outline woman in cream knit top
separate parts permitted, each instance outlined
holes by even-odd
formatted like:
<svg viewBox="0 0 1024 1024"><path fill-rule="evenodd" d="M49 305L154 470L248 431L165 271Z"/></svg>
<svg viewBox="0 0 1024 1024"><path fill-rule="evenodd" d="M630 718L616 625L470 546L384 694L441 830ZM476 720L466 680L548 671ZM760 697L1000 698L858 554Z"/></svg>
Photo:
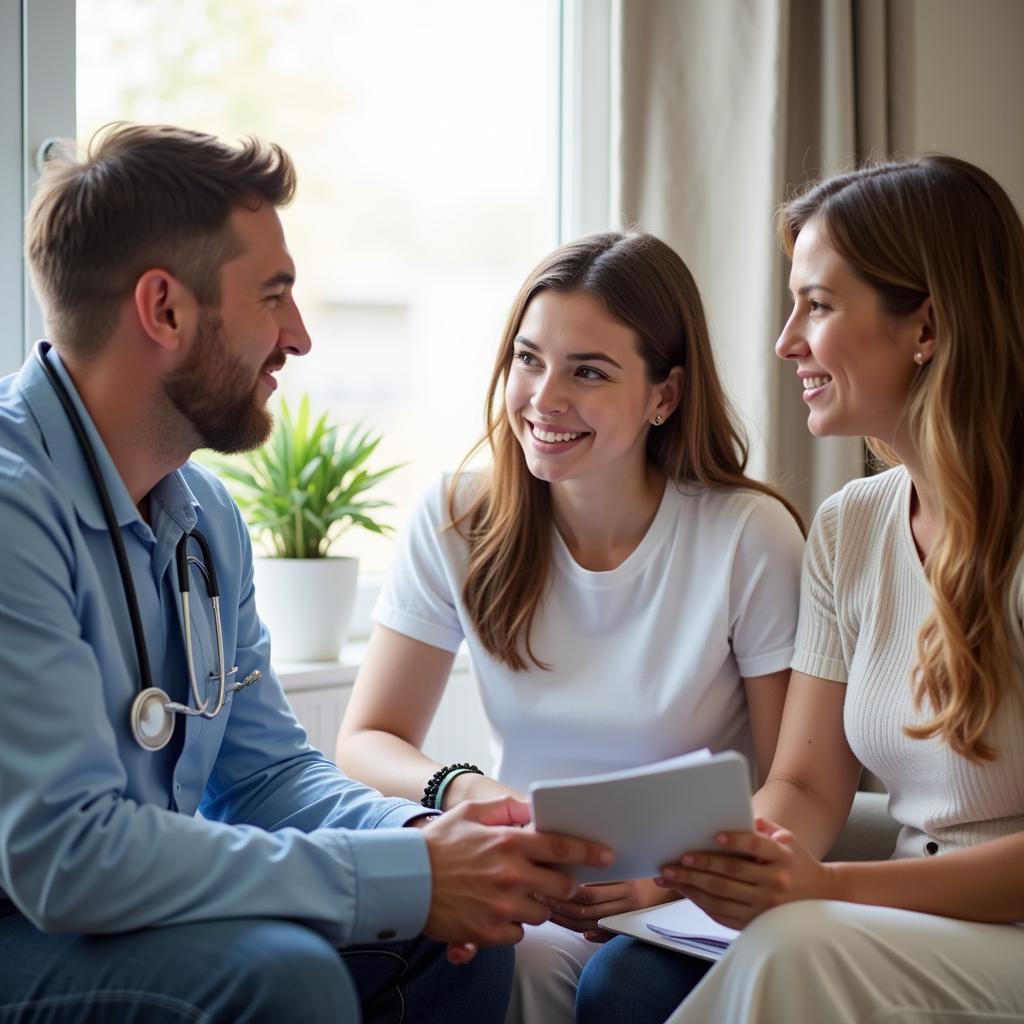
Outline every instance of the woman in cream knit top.
<svg viewBox="0 0 1024 1024"><path fill-rule="evenodd" d="M692 851L664 868L659 883L691 899L717 920L742 932L714 968L625 939L615 939L586 968L579 989L578 1020L663 1021L673 1002L683 1000L669 1024L779 1022L1024 1021L1024 865L1024 226L1010 199L992 177L960 159L932 156L866 168L823 181L780 210L780 235L792 258L793 310L775 349L795 366L813 435L866 435L874 452L893 469L849 484L819 509L806 548L793 670L776 754L767 781L754 798L756 831L719 835L720 852ZM893 859L881 862L821 863L848 814L863 765L878 775L888 788L890 813L902 828Z"/></svg>
<svg viewBox="0 0 1024 1024"><path fill-rule="evenodd" d="M870 478L853 481L820 507L805 556L800 619L793 668L807 675L847 684L844 705L845 738L857 760L887 784L890 815L903 826L896 846L896 857L914 857L969 847L1024 830L1024 715L1020 698L1022 674L1016 674L1017 687L1008 691L986 734L999 757L979 764L959 755L939 738L913 739L904 734L903 725L927 721L927 709L916 710L910 686L916 637L934 604L910 525L913 485L906 468L898 467ZM1017 622L1022 617L1022 595L1019 583L1012 595Z"/></svg>

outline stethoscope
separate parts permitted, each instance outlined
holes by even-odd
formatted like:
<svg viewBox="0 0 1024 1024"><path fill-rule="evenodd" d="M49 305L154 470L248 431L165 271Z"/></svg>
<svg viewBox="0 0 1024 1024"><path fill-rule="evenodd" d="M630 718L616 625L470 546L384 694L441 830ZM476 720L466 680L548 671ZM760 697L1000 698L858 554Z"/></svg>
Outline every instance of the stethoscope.
<svg viewBox="0 0 1024 1024"><path fill-rule="evenodd" d="M58 397L76 435L100 501L115 553L129 614L140 673L141 688L131 704L130 723L133 736L142 748L150 752L162 749L169 741L173 732L176 714L212 719L220 713L226 701L227 677L237 672L237 667L225 668L219 589L210 546L203 534L196 529L184 534L176 548L176 563L181 602L186 660L194 707L172 701L166 692L153 684L140 611L126 552L110 497L83 422L63 382L44 356L50 345L41 341L35 348L35 355ZM201 700L195 672L190 613L190 565L198 566L205 580L214 618L217 673L211 672L209 677L218 679L217 697L212 707L210 697ZM235 692L257 681L262 674L257 670L231 688ZM189 540L196 541L203 559L189 554Z"/></svg>

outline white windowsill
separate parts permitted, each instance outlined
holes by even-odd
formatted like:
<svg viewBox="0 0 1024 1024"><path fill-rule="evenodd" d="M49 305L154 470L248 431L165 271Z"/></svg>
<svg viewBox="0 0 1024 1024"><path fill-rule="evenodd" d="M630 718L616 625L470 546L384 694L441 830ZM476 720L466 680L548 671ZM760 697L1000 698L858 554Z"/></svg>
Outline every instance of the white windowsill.
<svg viewBox="0 0 1024 1024"><path fill-rule="evenodd" d="M352 686L366 651L367 643L363 641L346 644L340 660L331 662L283 662L273 665L286 692L293 692ZM468 671L470 664L469 653L463 646L456 655L452 672Z"/></svg>
<svg viewBox="0 0 1024 1024"><path fill-rule="evenodd" d="M367 646L364 642L346 645L341 660L330 662L283 662L273 665L285 690L290 692L353 685Z"/></svg>

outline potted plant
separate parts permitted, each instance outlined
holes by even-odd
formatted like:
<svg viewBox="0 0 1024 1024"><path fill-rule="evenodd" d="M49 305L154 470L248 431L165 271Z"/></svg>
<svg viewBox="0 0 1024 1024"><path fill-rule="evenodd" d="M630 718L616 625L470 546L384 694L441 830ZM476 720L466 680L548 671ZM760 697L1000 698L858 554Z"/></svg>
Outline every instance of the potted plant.
<svg viewBox="0 0 1024 1024"><path fill-rule="evenodd" d="M268 555L254 559L257 606L271 633L273 655L276 661L335 661L345 639L356 593L358 558L331 556L332 545L347 527L358 526L377 534L388 534L392 528L377 521L375 511L392 503L366 497L366 493L400 466L394 465L372 472L365 466L382 439L358 423L343 436L339 427L330 423L326 412L312 423L308 398L304 395L295 414L282 398L273 434L260 449L216 462L216 469L228 485L243 514L256 547Z"/></svg>

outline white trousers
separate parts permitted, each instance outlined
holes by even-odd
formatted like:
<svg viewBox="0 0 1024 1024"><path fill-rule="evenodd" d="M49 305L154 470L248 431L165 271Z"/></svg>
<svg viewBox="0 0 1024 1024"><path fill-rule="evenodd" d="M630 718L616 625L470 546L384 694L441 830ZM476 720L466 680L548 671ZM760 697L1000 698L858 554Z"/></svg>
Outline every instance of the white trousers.
<svg viewBox="0 0 1024 1024"><path fill-rule="evenodd" d="M581 935L550 922L536 926L524 925L524 938L515 947L515 970L512 994L506 1018L506 1024L574 1024L576 990L580 975L587 961L601 946L584 939Z"/></svg>
<svg viewBox="0 0 1024 1024"><path fill-rule="evenodd" d="M1012 925L981 924L888 908L824 901L798 901L764 913L743 931L727 955L708 973L666 1024L781 1024L956 1024L1024 1022L1024 928Z"/></svg>

